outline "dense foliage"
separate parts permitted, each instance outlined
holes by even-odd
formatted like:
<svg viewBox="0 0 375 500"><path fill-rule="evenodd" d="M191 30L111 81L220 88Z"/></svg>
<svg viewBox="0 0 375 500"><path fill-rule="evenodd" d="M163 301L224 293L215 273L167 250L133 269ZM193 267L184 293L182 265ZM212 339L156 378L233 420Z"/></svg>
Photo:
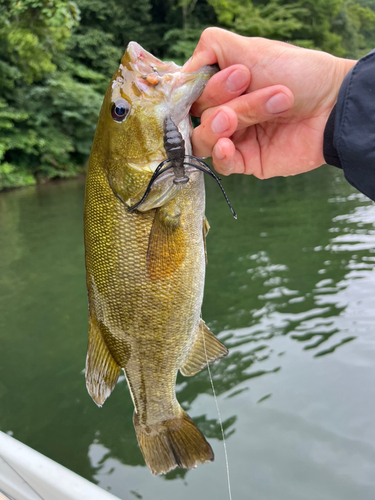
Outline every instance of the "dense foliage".
<svg viewBox="0 0 375 500"><path fill-rule="evenodd" d="M215 25L249 36L262 36L292 42L301 46L324 50L343 57L359 57L375 46L375 0L136 0L13 0L0 0L0 189L30 184L56 177L75 176L84 166L88 156L98 114L108 79L115 69L127 43L134 39L159 57L182 62L190 56L203 29Z"/></svg>

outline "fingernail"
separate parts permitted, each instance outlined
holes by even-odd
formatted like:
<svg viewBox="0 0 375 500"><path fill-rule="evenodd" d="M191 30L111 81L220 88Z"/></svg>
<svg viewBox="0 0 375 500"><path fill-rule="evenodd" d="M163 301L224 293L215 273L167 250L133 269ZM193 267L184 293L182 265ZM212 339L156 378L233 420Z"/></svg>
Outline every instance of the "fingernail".
<svg viewBox="0 0 375 500"><path fill-rule="evenodd" d="M220 145L218 143L215 147L214 155L215 153L215 155L218 160L223 160L225 158L225 154L224 154L222 149Z"/></svg>
<svg viewBox="0 0 375 500"><path fill-rule="evenodd" d="M183 69L187 67L190 63L192 60L193 56L191 56L184 64L182 68Z"/></svg>
<svg viewBox="0 0 375 500"><path fill-rule="evenodd" d="M231 92L237 92L247 86L249 81L249 74L246 70L237 69L230 74L226 81L226 85L227 89Z"/></svg>
<svg viewBox="0 0 375 500"><path fill-rule="evenodd" d="M213 155L214 159L214 160L218 160L222 162L220 165L220 172L224 175L228 175L232 172L233 168L232 161L229 162L220 145L218 144L217 144L214 149Z"/></svg>
<svg viewBox="0 0 375 500"><path fill-rule="evenodd" d="M212 131L216 134L218 135L223 133L227 130L229 129L229 121L227 115L222 111L220 111L215 117L212 122L211 127Z"/></svg>
<svg viewBox="0 0 375 500"><path fill-rule="evenodd" d="M286 94L282 93L278 93L271 97L267 102L265 106L267 112L272 113L270 114L275 114L284 112L290 109L291 105L290 99L289 98Z"/></svg>

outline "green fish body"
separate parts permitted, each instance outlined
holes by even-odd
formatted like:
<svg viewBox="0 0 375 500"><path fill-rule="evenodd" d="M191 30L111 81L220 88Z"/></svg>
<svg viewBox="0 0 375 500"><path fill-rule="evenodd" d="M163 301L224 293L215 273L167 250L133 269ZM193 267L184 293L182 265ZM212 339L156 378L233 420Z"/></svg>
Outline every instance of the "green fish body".
<svg viewBox="0 0 375 500"><path fill-rule="evenodd" d="M87 282L89 305L89 338L86 365L86 382L88 391L97 405L101 406L113 390L121 370L124 370L135 408L133 420L139 445L148 466L154 474L165 473L176 467L193 468L198 463L214 460L212 449L193 422L180 406L175 396L175 383L178 370L187 376L194 375L209 363L226 355L227 350L210 331L201 318L205 269L205 237L209 226L204 216L205 198L203 173L193 169L186 184L173 184L173 169L162 176L154 184L146 200L131 214L127 209L142 198L155 168L166 158L163 126L166 116L171 117L185 140L186 154L191 154L189 109L214 71L208 66L193 74L183 74L175 63L164 63L141 48L138 44L131 42L106 92L92 148L87 177L84 215Z"/></svg>

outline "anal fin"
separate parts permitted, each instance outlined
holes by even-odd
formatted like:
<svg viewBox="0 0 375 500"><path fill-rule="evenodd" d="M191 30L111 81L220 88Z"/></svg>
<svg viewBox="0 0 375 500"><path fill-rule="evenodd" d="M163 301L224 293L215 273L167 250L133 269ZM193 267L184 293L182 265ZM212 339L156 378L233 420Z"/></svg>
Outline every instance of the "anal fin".
<svg viewBox="0 0 375 500"><path fill-rule="evenodd" d="M198 331L195 337L195 339L187 358L179 371L185 376L193 376L207 366L207 362L210 364L224 357L228 354L228 350L215 336L210 330L201 318L198 328Z"/></svg>
<svg viewBox="0 0 375 500"><path fill-rule="evenodd" d="M101 407L113 390L115 386L119 376L121 368L115 361L110 353L101 333L100 329L95 319L90 316L89 325L89 337L87 353L85 374L86 378L86 386L89 393L96 404Z"/></svg>

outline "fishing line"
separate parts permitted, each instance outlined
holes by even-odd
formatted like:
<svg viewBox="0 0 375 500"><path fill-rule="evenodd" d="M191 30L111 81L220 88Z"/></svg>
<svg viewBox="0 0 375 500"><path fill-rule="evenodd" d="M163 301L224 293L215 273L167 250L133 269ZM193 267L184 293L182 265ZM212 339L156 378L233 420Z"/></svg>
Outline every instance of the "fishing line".
<svg viewBox="0 0 375 500"><path fill-rule="evenodd" d="M214 387L213 380L210 368L206 349L205 336L204 332L202 332L203 336L203 342L206 360L207 367L211 384L213 394L217 411L221 432L223 440L223 445L225 458L227 478L228 491L229 495L229 500L232 500L231 486L229 466L228 456L227 452L226 441L222 421L215 389Z"/></svg>

